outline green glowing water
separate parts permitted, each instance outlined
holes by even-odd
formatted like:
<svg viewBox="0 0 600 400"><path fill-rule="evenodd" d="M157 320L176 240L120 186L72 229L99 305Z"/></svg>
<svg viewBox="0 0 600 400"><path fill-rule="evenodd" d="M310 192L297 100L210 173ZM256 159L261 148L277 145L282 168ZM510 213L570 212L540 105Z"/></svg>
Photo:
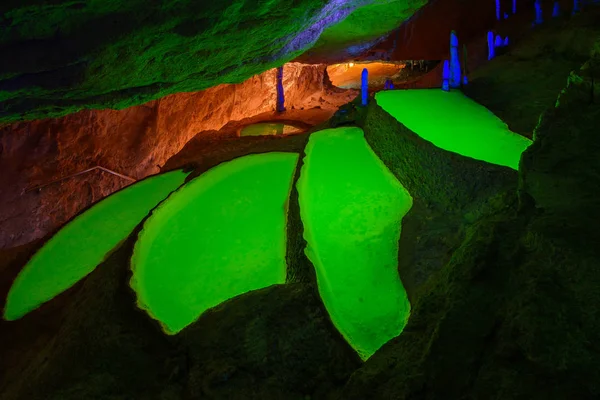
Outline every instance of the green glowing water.
<svg viewBox="0 0 600 400"><path fill-rule="evenodd" d="M290 134L301 133L302 129L293 126L280 123L259 123L255 124L249 125L241 129L240 136L251 136L274 135L285 135Z"/></svg>
<svg viewBox="0 0 600 400"><path fill-rule="evenodd" d="M467 97L461 91L453 91L447 92L437 89L430 90L407 90L385 91L377 93L375 97L378 104L400 122L424 139L445 150L490 163L517 169L522 152L531 144L530 140L509 130L506 124L486 108Z"/></svg>
<svg viewBox="0 0 600 400"><path fill-rule="evenodd" d="M192 181L173 194L153 212L152 216L146 221L136 244L131 264L133 272L131 286L137 293L139 306L160 322L167 333L174 334L196 320L204 311L240 294L284 282L286 277L285 247L287 206L293 178L299 155L294 153L268 153L242 157L215 167Z"/></svg>
<svg viewBox="0 0 600 400"><path fill-rule="evenodd" d="M7 320L15 320L23 316L72 286L91 272L119 242L125 239L149 212L153 208L184 182L188 174L181 171L173 171L140 181L104 199L71 221L46 243L32 258L17 277L9 292L3 317Z"/></svg>
<svg viewBox="0 0 600 400"><path fill-rule="evenodd" d="M412 198L370 148L365 139L361 129L350 127L322 131L312 134L306 149L306 156L298 185L301 214L308 246L305 252L316 268L319 290L324 303L335 325L363 359L367 359L386 342L400 333L405 325L410 312L410 305L398 274L398 245L402 219L412 206Z"/></svg>

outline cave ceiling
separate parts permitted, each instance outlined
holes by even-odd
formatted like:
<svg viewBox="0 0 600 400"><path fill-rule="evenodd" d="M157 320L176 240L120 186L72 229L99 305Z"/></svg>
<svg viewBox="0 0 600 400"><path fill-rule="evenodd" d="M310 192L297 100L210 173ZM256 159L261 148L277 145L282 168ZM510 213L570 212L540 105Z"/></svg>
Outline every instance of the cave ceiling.
<svg viewBox="0 0 600 400"><path fill-rule="evenodd" d="M223 83L235 83L291 60L310 50L321 60L329 53L348 50L349 57L358 49L367 48L413 15L428 0L239 0L221 1L167 0L156 2L137 0L3 0L0 5L0 123L58 117L84 109L123 108L144 103L173 93L198 91Z"/></svg>

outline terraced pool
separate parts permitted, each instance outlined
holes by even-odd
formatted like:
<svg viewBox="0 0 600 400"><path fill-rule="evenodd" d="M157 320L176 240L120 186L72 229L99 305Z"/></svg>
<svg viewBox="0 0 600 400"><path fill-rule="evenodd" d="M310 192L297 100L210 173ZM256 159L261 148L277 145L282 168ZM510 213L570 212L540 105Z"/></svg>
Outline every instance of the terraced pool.
<svg viewBox="0 0 600 400"><path fill-rule="evenodd" d="M145 179L109 196L75 218L50 239L31 259L22 270L11 287L7 299L4 314L5 320L16 320L48 301L72 286L91 272L101 263L108 253L124 240L151 210L174 190L183 184L188 174L181 171L174 171Z"/></svg>
<svg viewBox="0 0 600 400"><path fill-rule="evenodd" d="M386 342L400 334L407 321L410 311L410 305L398 273L398 246L402 219L412 206L412 198L367 144L361 129L350 127L322 131L312 134L307 147L298 187L302 219L307 243L306 253L316 269L320 295L336 327L363 359L367 359Z"/></svg>
<svg viewBox="0 0 600 400"><path fill-rule="evenodd" d="M459 91L446 92L438 89L428 89L424 90L404 90L384 91L377 93L375 97L378 105L393 116L401 123L424 139L445 150L490 163L517 169L522 152L531 144L531 140L509 130L506 124L485 107L472 100Z"/></svg>
<svg viewBox="0 0 600 400"><path fill-rule="evenodd" d="M137 293L139 306L161 323L165 332L175 334L197 319L204 311L240 294L284 282L286 278L285 252L287 205L299 154L293 153L266 153L246 156L221 164L196 178L171 195L168 200L159 206L145 223L137 241L131 263L133 274L131 286Z"/></svg>

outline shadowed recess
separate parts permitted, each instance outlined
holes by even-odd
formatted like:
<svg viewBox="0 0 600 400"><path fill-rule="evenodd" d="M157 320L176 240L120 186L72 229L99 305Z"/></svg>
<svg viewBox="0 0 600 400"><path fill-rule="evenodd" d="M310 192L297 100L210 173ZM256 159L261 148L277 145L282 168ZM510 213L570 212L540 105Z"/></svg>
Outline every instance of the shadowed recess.
<svg viewBox="0 0 600 400"><path fill-rule="evenodd" d="M305 228L304 236L307 242L306 254L315 266L320 294L335 325L350 344L363 359L367 359L387 341L400 334L406 323L410 312L410 305L398 273L398 247L402 219L412 206L412 199L409 194L379 159L368 145L360 128L349 127L321 131L311 135L298 184L302 220Z"/></svg>
<svg viewBox="0 0 600 400"><path fill-rule="evenodd" d="M4 315L5 320L16 320L48 301L72 286L94 270L103 260L108 253L131 233L144 217L173 191L182 185L188 174L178 170L144 179L106 198L75 218L50 239L30 260L17 277L8 294Z"/></svg>
<svg viewBox="0 0 600 400"><path fill-rule="evenodd" d="M378 92L375 97L378 105L404 125L422 138L431 142L439 148L465 156L490 163L505 166L517 170L522 152L531 144L531 140L509 130L506 124L485 107L472 100L459 91L446 92L441 90L432 89L430 90L405 90Z"/></svg>
<svg viewBox="0 0 600 400"><path fill-rule="evenodd" d="M189 183L176 192L157 208L145 223L134 249L131 265L133 272L131 286L137 293L139 306L161 323L166 333L175 334L197 319L204 311L238 295L275 284L284 283L286 276L285 247L285 229L288 200L299 155L295 153L266 153L242 157L215 167Z"/></svg>

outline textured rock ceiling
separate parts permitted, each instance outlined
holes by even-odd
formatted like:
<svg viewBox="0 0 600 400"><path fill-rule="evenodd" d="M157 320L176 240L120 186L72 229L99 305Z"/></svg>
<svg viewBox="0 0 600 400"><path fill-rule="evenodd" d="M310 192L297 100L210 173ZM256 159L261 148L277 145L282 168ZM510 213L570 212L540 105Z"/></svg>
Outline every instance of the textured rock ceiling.
<svg viewBox="0 0 600 400"><path fill-rule="evenodd" d="M293 59L311 48L321 56L325 53L372 43L411 16L426 0L218 0L209 1L187 0L165 0L158 2L143 0L3 0L0 5L0 123L62 116L86 108L124 108L177 92L197 91L223 83L234 83Z"/></svg>

